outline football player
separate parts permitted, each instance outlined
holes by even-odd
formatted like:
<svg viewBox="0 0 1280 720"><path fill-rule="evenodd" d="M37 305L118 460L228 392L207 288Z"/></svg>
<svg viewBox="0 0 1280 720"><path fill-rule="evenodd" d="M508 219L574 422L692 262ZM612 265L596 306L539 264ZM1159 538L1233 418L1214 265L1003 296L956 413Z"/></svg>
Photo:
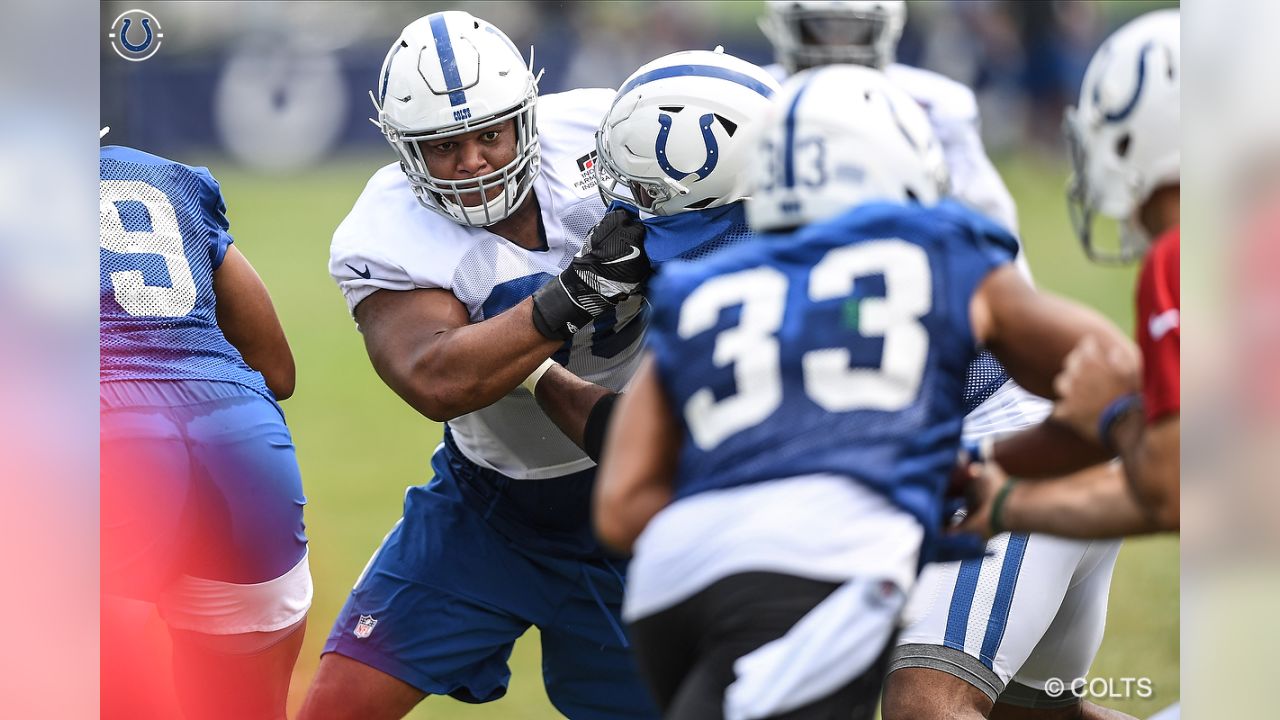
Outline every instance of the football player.
<svg viewBox="0 0 1280 720"><path fill-rule="evenodd" d="M1028 460L1023 436L997 443L976 490L979 503L964 527L988 533L994 528L1036 529L1076 537L1108 537L1157 531L1175 531L1179 528L1180 362L1179 242L1180 238L1180 21L1177 9L1150 12L1117 30L1098 50L1087 68L1077 107L1068 109L1065 125L1074 167L1069 199L1076 231L1091 259L1126 261L1144 257L1137 293L1136 333L1141 354L1104 351L1088 339L1072 353L1056 387L1061 394L1053 417L1122 458L1114 473L1085 484L1073 478L1021 484L1007 478L997 465L1020 475ZM1092 220L1098 212L1121 222L1119 253L1108 254L1093 243Z"/></svg>
<svg viewBox="0 0 1280 720"><path fill-rule="evenodd" d="M949 191L952 197L973 207L1017 233L1017 218L1014 200L985 152L979 129L979 113L976 99L970 88L938 73L896 62L897 46L905 26L907 10L905 0L765 0L765 13L758 23L774 49L777 63L766 68L782 79L801 70L833 63L856 64L880 69L922 106L941 144L949 174Z"/></svg>
<svg viewBox="0 0 1280 720"><path fill-rule="evenodd" d="M100 150L100 332L102 703L103 717L166 718L180 714L171 707L174 692L184 718L282 720L291 672L301 646L312 590L303 517L304 496L293 443L278 402L293 394L295 363L266 288L246 258L233 246L220 187L205 168L191 167L127 147L107 146ZM154 604L172 639L171 678L156 679L146 653L147 627L134 621L139 601Z"/></svg>
<svg viewBox="0 0 1280 720"><path fill-rule="evenodd" d="M1038 482L1015 482L1001 467L1030 475L1059 431L1046 424L996 444L970 488L970 514L960 529L990 535L1008 529L1049 532L1068 537L1095 538L1178 530L1180 521L1180 205L1180 14L1171 8L1142 15L1115 32L1096 52L1085 73L1078 106L1066 112L1064 128L1072 153L1073 175L1068 198L1076 231L1090 259L1126 261L1144 257L1137 293L1136 329L1141 356L1118 350L1106 351L1089 338L1073 351L1055 385L1061 395L1052 417L1121 459L1106 476L1070 477ZM1119 253L1108 254L1093 244L1092 221L1097 212L1121 222ZM1161 717L1178 718L1176 705L1162 712Z"/></svg>
<svg viewBox="0 0 1280 720"><path fill-rule="evenodd" d="M645 228L644 248L655 267L669 260L703 258L752 237L741 198L746 186L741 179L756 149L763 117L779 84L759 66L717 51L682 51L662 57L641 66L622 84L597 134L595 163L602 200L637 216ZM527 386L535 390L538 402L559 427L597 461L618 394L581 379L557 365L533 376Z"/></svg>
<svg viewBox="0 0 1280 720"><path fill-rule="evenodd" d="M506 35L494 26L463 11L430 14L408 25L388 51L374 98L380 128L399 159L376 173L334 235L329 261L379 376L415 410L447 425L432 459L433 480L406 492L403 514L361 574L329 636L301 718L400 718L427 695L446 695L475 704L503 697L510 674L506 662L514 642L533 624L541 630L544 681L551 703L573 718L649 718L657 714L634 668L619 616L626 562L600 548L589 527L589 501L595 464L551 423L521 383L551 355L588 381L619 391L640 360L642 298L629 296L650 271L642 246L643 228L622 211L604 215L591 169L594 133L615 95L610 89L580 90L539 97L536 76Z"/></svg>
<svg viewBox="0 0 1280 720"><path fill-rule="evenodd" d="M971 717L984 717L998 705L1001 712L1048 718L1059 712L1093 711L1074 696L1049 697L1042 692L1046 679L1082 677L1091 665L1103 636L1110 580L1119 546L1117 541L1079 542L1022 534L1002 534L988 543L987 557L927 567L905 615L908 623L892 660L883 711L886 720L946 718L963 709ZM760 25L773 44L781 67L789 72L830 63L852 63L879 68L923 108L943 149L950 178L949 196L977 209L1016 233L1016 214L1012 198L988 157L981 141L977 103L970 88L933 72L895 62L896 48L906 20L906 4L900 0L779 0L768 3ZM1049 414L1050 404L1019 387L989 353L982 353L967 374L965 442L974 444L1033 425ZM1016 261L1030 279L1023 252Z"/></svg>
<svg viewBox="0 0 1280 720"><path fill-rule="evenodd" d="M1124 338L1094 312L1035 292L1011 264L1018 245L1006 228L943 197L946 170L940 148L919 105L876 70L842 65L817 68L791 78L771 107L747 213L753 228L777 233L723 251L700 263L669 263L652 284L651 354L622 400L605 448L595 511L597 530L609 545L635 552L624 611L641 664L668 718L873 717L899 613L919 567L937 553L943 491L962 433L965 373L982 344L994 351L1026 386L1047 394L1066 353L1087 333L1121 344Z"/></svg>

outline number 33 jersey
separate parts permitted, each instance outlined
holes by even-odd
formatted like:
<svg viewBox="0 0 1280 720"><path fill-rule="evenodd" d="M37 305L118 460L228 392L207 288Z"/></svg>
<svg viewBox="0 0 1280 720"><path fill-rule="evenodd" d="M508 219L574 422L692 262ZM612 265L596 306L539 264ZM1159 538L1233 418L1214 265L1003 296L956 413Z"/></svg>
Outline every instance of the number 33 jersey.
<svg viewBox="0 0 1280 720"><path fill-rule="evenodd" d="M676 497L769 480L817 474L846 476L882 494L921 521L927 535L941 523L941 495L957 452L965 410L963 394L966 369L977 353L969 316L971 297L988 272L1013 259L1018 244L1005 229L957 203L948 200L932 208L886 203L867 204L789 234L767 235L698 263L673 262L663 267L649 294L654 305L649 337L662 383L684 430L676 480Z"/></svg>
<svg viewBox="0 0 1280 720"><path fill-rule="evenodd" d="M108 145L100 150L100 378L103 382L119 380L208 380L238 383L276 402L260 373L249 367L223 334L217 322L213 277L232 242L219 185L205 168L191 167L129 148Z"/></svg>
<svg viewBox="0 0 1280 720"><path fill-rule="evenodd" d="M485 321L518 304L567 267L605 210L594 184L595 131L613 99L612 90L582 89L539 97L537 113L542 170L533 185L545 234L545 247L529 251L483 228L463 226L419 204L398 164L389 165L377 171L332 239L329 269L353 312L361 301L377 290L406 291L422 288L448 289L467 309L471 323ZM517 479L546 479L588 469L595 464L547 418L529 392L518 387L492 405L447 422L459 450L474 463ZM581 378L620 391L639 363L646 306L635 296L598 318L552 357Z"/></svg>

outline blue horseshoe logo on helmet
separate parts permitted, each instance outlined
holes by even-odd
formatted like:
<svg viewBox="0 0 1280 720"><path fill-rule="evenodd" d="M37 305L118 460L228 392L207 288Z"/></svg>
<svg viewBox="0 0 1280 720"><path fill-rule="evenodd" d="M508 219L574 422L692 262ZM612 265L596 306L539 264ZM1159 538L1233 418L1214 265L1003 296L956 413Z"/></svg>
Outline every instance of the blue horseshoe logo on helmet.
<svg viewBox="0 0 1280 720"><path fill-rule="evenodd" d="M1140 49L1136 73L1136 82L1132 95L1119 110L1102 110L1104 122L1111 123L1123 121L1133 112L1142 94L1146 72L1146 56L1156 45L1152 42L1148 42ZM1101 107L1101 78L1094 86L1092 95L1094 104Z"/></svg>
<svg viewBox="0 0 1280 720"><path fill-rule="evenodd" d="M696 174L699 181L705 178L714 170L718 161L718 144L711 129L714 119L714 114L710 113L702 115L699 119L704 145L706 149L706 158L703 165L695 171L683 172L672 166L667 157L666 148L672 124L672 119L670 115L664 112L659 115L658 120L661 126L658 133L655 147L657 159L660 168L672 179L679 181L691 174Z"/></svg>
<svg viewBox="0 0 1280 720"><path fill-rule="evenodd" d="M128 38L129 29L132 23L132 19L126 18L123 22L122 28L119 37L122 45L128 50L132 52L139 53L145 50L151 45L153 38L153 32L151 27L149 18L142 18L141 23L145 32L145 40L140 44L136 45L130 42Z"/></svg>

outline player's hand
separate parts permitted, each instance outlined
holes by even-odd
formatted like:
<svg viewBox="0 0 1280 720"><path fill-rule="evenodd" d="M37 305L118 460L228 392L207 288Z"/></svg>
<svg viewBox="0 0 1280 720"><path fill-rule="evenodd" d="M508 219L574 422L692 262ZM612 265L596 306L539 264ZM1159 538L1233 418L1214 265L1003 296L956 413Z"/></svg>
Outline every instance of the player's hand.
<svg viewBox="0 0 1280 720"><path fill-rule="evenodd" d="M982 463L969 463L963 470L966 480L964 490L966 501L966 513L963 519L949 528L947 532L951 535L969 533L979 535L984 541L994 536L991 518L993 501L999 492L1010 479L994 460Z"/></svg>
<svg viewBox="0 0 1280 720"><path fill-rule="evenodd" d="M1098 425L1102 413L1110 403L1123 395L1139 392L1141 388L1141 358L1134 348L1118 345L1105 349L1092 335L1083 339L1065 359L1062 372L1055 378L1054 389L1059 397L1052 414L1053 418L1070 426L1083 437L1099 442Z"/></svg>
<svg viewBox="0 0 1280 720"><path fill-rule="evenodd" d="M539 331L548 338L567 340L595 318L636 292L652 271L644 245L645 229L643 224L622 208L607 213L591 231L578 254L567 269L536 292L533 297L533 320Z"/></svg>

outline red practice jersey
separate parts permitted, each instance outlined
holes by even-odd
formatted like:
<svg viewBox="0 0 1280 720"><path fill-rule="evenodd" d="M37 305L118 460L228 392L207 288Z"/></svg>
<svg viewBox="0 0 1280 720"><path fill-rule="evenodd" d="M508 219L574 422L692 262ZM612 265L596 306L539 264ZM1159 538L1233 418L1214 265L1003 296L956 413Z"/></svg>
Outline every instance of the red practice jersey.
<svg viewBox="0 0 1280 720"><path fill-rule="evenodd" d="M1148 424L1168 415L1180 411L1180 227L1175 227L1156 239L1143 264L1137 292L1137 339L1143 358L1143 398Z"/></svg>

